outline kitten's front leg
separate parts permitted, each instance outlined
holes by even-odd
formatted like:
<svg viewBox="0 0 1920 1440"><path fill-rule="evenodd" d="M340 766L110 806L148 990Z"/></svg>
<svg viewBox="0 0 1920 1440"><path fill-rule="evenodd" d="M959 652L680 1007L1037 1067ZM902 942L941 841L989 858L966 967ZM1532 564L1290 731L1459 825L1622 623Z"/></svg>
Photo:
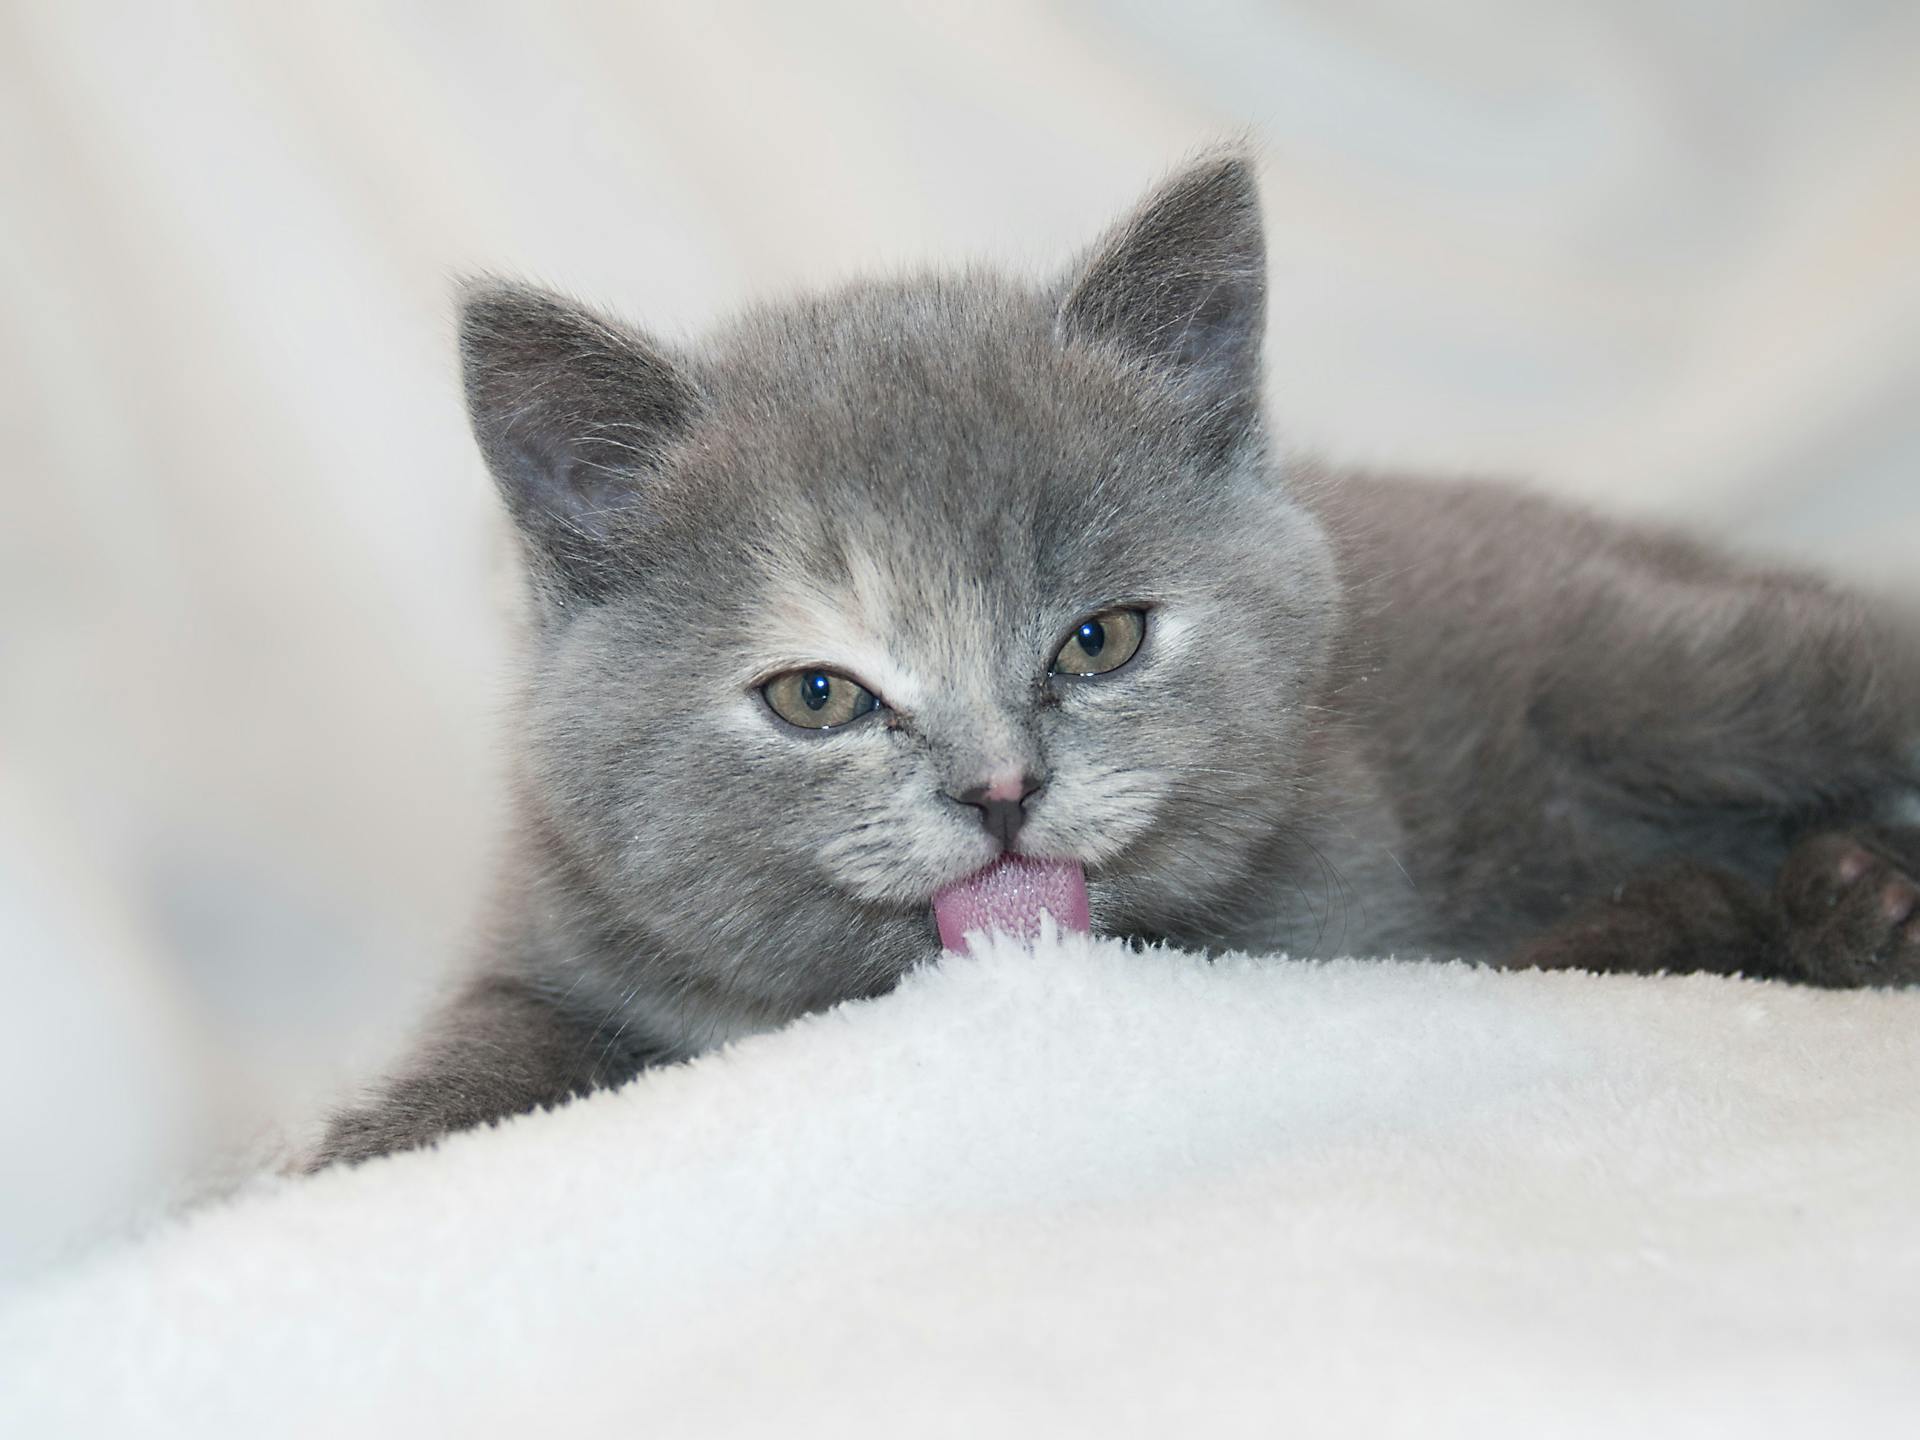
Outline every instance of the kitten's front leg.
<svg viewBox="0 0 1920 1440"><path fill-rule="evenodd" d="M1698 971L1780 978L1841 988L1920 983L1920 829L1879 829L1822 833L1803 840L1790 852L1769 895L1725 869L1682 861L1643 870L1607 898L1568 917L1508 958L1508 968L1579 969L1641 973Z"/></svg>
<svg viewBox="0 0 1920 1440"><path fill-rule="evenodd" d="M514 978L488 977L473 984L437 1020L430 1038L398 1076L387 1081L370 1104L338 1114L303 1168L314 1171L339 1162L354 1163L383 1154L427 1145L447 1134L492 1123L509 1116L552 1107L592 1090L617 1084L638 1072L648 1058L615 1034L570 1015L535 988Z"/></svg>

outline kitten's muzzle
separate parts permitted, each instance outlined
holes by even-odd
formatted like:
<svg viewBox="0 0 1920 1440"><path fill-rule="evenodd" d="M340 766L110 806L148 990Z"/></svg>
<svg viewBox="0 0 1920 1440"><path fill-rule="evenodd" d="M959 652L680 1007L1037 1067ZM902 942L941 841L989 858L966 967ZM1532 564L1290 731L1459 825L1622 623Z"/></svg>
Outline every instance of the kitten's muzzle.
<svg viewBox="0 0 1920 1440"><path fill-rule="evenodd" d="M999 777L958 792L945 792L955 802L978 810L984 827L999 843L1003 852L1012 852L1019 832L1027 817L1026 803L1045 785L1046 776L1029 773Z"/></svg>

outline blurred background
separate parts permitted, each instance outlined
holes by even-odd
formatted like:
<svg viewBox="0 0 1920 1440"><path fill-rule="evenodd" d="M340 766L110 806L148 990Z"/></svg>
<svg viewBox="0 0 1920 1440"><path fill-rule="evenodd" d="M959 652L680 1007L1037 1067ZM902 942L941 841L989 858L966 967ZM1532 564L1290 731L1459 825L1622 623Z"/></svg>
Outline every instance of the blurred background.
<svg viewBox="0 0 1920 1440"><path fill-rule="evenodd" d="M1920 525L1920 7L1907 0L1342 0L995 0L945 5L729 0L700 3L0 3L0 1144L0 1285L206 1174L211 1157L312 1113L331 1089L387 1055L466 942L492 862L512 584L493 496L464 428L450 346L450 276L479 269L533 276L680 335L744 299L872 269L988 257L1036 274L1051 270L1191 148L1245 130L1263 153L1273 266L1270 367L1277 413L1292 441L1352 460L1496 472L1891 586L1914 586Z"/></svg>

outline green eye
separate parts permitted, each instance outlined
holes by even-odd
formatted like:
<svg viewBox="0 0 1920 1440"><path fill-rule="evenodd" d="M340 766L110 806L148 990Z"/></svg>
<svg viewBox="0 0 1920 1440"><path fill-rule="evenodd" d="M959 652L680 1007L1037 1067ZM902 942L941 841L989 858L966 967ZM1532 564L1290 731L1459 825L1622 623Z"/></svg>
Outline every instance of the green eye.
<svg viewBox="0 0 1920 1440"><path fill-rule="evenodd" d="M846 676L823 669L809 669L784 673L767 682L761 689L768 706L782 719L798 727L822 730L846 724L879 708L879 702L873 694Z"/></svg>
<svg viewBox="0 0 1920 1440"><path fill-rule="evenodd" d="M1088 617L1076 626L1054 659L1052 668L1055 673L1089 676L1107 673L1121 667L1137 653L1145 635L1145 613L1134 609L1113 609Z"/></svg>

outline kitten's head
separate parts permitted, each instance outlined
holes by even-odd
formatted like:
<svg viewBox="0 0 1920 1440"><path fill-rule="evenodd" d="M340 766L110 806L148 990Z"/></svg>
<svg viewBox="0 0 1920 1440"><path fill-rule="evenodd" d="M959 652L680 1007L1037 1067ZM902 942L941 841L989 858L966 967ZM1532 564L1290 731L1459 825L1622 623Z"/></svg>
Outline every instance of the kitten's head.
<svg viewBox="0 0 1920 1440"><path fill-rule="evenodd" d="M1200 162L1157 191L1057 285L1035 289L985 275L866 284L748 316L682 354L543 291L484 284L466 295L461 341L475 430L524 539L536 607L523 737L532 817L575 902L592 895L599 961L708 1004L716 1023L767 1018L884 986L936 948L931 896L1011 849L1084 864L1096 930L1203 936L1209 907L1248 884L1262 849L1299 814L1302 751L1338 601L1326 544L1263 455L1259 369L1265 268L1255 185L1246 161L1231 155Z"/></svg>

